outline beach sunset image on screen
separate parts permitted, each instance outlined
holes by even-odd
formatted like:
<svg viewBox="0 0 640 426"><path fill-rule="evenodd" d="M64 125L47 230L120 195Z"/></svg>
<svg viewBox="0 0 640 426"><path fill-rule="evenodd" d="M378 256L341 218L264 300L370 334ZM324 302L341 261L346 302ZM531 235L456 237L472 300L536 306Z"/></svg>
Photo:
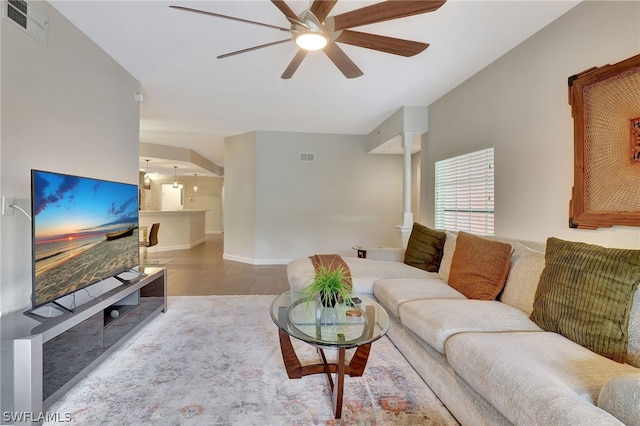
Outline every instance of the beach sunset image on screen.
<svg viewBox="0 0 640 426"><path fill-rule="evenodd" d="M34 279L33 306L39 306L139 265L138 208L138 190L136 185L42 171L32 170L33 258L33 269Z"/></svg>

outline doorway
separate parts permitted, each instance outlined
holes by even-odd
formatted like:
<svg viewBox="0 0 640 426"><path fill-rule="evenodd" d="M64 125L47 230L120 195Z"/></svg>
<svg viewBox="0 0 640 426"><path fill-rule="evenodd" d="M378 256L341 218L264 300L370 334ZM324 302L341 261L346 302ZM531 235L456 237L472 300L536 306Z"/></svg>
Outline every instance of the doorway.
<svg viewBox="0 0 640 426"><path fill-rule="evenodd" d="M161 210L179 210L183 209L184 203L184 190L183 185L179 184L176 188L171 184L162 184Z"/></svg>

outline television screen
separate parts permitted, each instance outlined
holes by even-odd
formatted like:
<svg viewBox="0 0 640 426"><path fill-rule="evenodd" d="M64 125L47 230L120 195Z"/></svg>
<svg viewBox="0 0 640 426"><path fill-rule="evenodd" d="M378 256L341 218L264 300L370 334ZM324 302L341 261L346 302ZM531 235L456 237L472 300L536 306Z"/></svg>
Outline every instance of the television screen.
<svg viewBox="0 0 640 426"><path fill-rule="evenodd" d="M32 170L33 264L33 288L32 303L34 308L133 268L139 264L138 209L138 189L135 185L42 171Z"/></svg>

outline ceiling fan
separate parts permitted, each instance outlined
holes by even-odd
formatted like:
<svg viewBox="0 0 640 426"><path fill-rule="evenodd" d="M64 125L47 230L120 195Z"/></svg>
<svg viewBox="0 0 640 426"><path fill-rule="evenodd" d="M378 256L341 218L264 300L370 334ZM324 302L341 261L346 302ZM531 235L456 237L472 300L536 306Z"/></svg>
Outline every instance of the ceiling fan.
<svg viewBox="0 0 640 426"><path fill-rule="evenodd" d="M298 15L282 0L270 0L282 12L290 23L290 28L273 25L181 6L169 6L172 8L271 28L290 33L293 37L224 54L217 57L219 59L287 42L293 40L300 48L281 76L282 80L291 78L309 51L322 50L343 74L348 78L356 78L364 74L336 43L343 43L406 57L414 56L429 47L428 43L414 41L354 31L350 28L431 12L440 8L447 0L408 0L389 0L337 15L328 16L338 0L314 0L309 9Z"/></svg>

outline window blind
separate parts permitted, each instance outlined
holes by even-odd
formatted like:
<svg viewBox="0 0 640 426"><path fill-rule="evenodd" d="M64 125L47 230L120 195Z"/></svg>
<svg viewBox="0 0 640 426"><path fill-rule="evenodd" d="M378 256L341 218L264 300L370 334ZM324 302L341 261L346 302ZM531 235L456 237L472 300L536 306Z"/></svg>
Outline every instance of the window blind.
<svg viewBox="0 0 640 426"><path fill-rule="evenodd" d="M487 235L493 235L494 231L494 147L439 161L435 163L435 226L439 229L458 230Z"/></svg>

